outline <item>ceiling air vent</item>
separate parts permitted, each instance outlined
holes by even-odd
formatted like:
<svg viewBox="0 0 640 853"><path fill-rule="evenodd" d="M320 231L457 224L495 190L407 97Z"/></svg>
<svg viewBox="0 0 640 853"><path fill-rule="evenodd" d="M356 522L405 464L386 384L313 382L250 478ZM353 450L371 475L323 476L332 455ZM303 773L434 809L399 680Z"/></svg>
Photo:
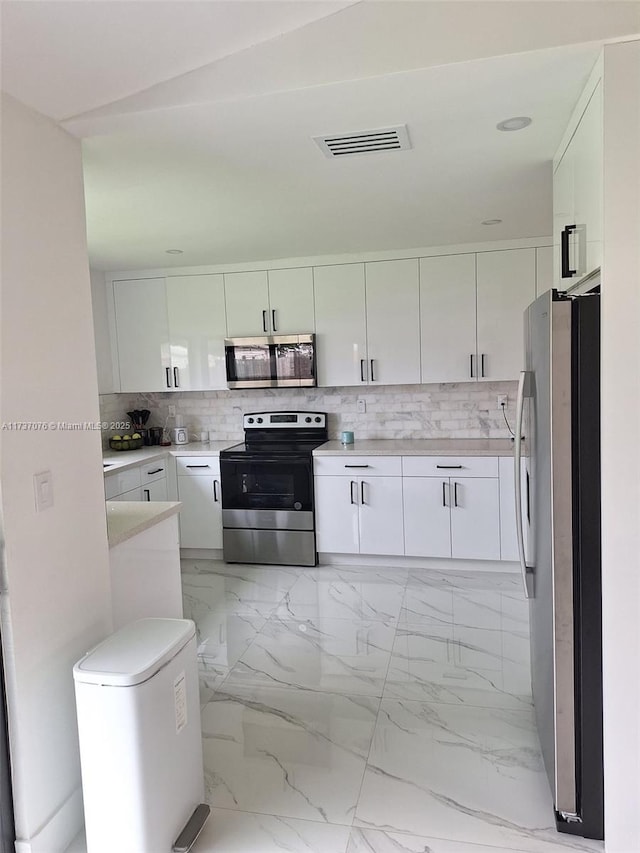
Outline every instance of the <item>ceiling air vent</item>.
<svg viewBox="0 0 640 853"><path fill-rule="evenodd" d="M313 138L325 155L330 158L341 157L347 155L353 155L373 153L382 151L410 149L411 145L408 136L406 125L337 135L327 135Z"/></svg>

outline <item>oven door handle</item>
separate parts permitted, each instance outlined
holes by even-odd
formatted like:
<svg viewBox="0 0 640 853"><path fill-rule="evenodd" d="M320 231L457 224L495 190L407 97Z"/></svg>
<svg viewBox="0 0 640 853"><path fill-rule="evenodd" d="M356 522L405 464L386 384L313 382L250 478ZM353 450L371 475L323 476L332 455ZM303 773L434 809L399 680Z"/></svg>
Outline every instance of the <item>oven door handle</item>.
<svg viewBox="0 0 640 853"><path fill-rule="evenodd" d="M248 466L252 466L258 464L263 464L288 466L299 463L307 465L310 472L312 468L311 456L279 456L273 457L261 455L252 456L249 454L244 454L240 456L220 456L221 465L230 463L237 465L240 463Z"/></svg>

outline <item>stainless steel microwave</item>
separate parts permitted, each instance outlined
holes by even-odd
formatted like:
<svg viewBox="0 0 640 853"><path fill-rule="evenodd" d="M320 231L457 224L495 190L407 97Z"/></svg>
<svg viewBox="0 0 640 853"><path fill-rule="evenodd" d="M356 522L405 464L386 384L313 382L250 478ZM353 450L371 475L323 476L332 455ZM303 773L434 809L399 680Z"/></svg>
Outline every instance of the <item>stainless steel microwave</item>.
<svg viewBox="0 0 640 853"><path fill-rule="evenodd" d="M225 352L227 381L229 389L250 388L316 386L315 334L299 334L225 339Z"/></svg>

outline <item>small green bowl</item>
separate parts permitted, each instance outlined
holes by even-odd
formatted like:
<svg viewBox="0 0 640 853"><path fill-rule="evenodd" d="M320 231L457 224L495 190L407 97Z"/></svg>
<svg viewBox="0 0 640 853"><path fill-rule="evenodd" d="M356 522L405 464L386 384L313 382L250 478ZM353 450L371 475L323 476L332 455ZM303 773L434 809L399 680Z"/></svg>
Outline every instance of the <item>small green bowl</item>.
<svg viewBox="0 0 640 853"><path fill-rule="evenodd" d="M137 449L143 446L144 439L142 438L130 439L122 439L116 440L112 438L109 441L109 445L112 450L119 451L124 451Z"/></svg>

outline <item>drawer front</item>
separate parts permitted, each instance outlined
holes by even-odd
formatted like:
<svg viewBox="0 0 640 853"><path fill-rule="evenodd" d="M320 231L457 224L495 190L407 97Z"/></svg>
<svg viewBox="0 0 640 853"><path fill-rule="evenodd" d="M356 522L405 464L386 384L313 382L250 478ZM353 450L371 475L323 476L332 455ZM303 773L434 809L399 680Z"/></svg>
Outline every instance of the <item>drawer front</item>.
<svg viewBox="0 0 640 853"><path fill-rule="evenodd" d="M404 456L402 460L402 466L403 476L466 477L498 477L498 457L448 457Z"/></svg>
<svg viewBox="0 0 640 853"><path fill-rule="evenodd" d="M219 476L220 472L220 459L216 456L205 456L183 457L176 457L177 476Z"/></svg>
<svg viewBox="0 0 640 853"><path fill-rule="evenodd" d="M160 459L142 466L141 467L141 483L144 485L167 477L167 459Z"/></svg>
<svg viewBox="0 0 640 853"><path fill-rule="evenodd" d="M105 496L107 500L111 499L118 495L131 490L141 485L141 472L139 466L119 472L115 472L105 476Z"/></svg>
<svg viewBox="0 0 640 853"><path fill-rule="evenodd" d="M314 457L314 475L319 476L343 476L347 477L362 476L370 477L381 476L401 476L402 469L400 456L350 456L342 455L340 456L324 456Z"/></svg>

